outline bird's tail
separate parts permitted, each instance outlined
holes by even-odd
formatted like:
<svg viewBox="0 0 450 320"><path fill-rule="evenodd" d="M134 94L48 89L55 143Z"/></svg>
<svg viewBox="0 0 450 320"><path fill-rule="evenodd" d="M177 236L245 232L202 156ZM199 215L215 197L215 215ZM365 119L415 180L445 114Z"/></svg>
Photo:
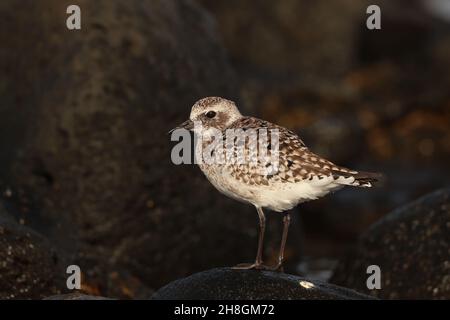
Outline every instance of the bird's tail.
<svg viewBox="0 0 450 320"><path fill-rule="evenodd" d="M355 180L352 184L353 186L364 187L374 187L372 186L377 185L380 183L384 180L384 178L383 174L379 173L365 172L359 172L356 174L352 175L355 179Z"/></svg>
<svg viewBox="0 0 450 320"><path fill-rule="evenodd" d="M379 184L384 178L383 174L370 172L356 171L352 170L342 167L333 167L332 173L334 177L336 182L343 185L355 186L360 187L372 187Z"/></svg>

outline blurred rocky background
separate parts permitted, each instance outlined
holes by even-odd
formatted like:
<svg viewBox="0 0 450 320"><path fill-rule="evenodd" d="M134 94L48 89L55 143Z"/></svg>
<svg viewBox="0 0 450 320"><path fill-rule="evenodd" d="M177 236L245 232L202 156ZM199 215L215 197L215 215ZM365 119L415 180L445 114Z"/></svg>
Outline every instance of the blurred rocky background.
<svg viewBox="0 0 450 320"><path fill-rule="evenodd" d="M299 271L310 271L314 268L334 264L329 258L343 255L363 230L388 212L426 193L450 184L450 51L450 33L448 1L354 1L346 0L324 1L206 1L200 1L217 18L217 25L239 79L241 97L257 115L296 130L312 150L338 163L357 168L383 172L387 178L382 188L366 191L347 189L326 198L299 206L296 225L303 234L300 250L303 260ZM371 4L379 4L382 15L381 30L372 31L366 28L366 8ZM300 249L293 243L291 249L293 254ZM330 275L318 273L319 277Z"/></svg>
<svg viewBox="0 0 450 320"><path fill-rule="evenodd" d="M416 0L376 1L382 11L382 30L371 31L366 28L366 9L373 1L329 0L238 1L234 0L134 0L126 1L91 0L5 0L0 3L0 188L0 298L36 298L65 293L65 265L79 264L83 272L83 293L114 298L147 298L168 282L212 267L227 266L253 259L256 250L257 216L252 208L219 195L194 166L174 166L170 160L171 143L167 131L187 118L191 105L202 96L220 95L236 101L244 112L284 125L298 132L313 151L345 166L384 173L387 179L380 188L368 190L346 190L296 208L288 244L286 272L327 281L340 260L331 282L383 298L449 298L448 215L434 216L445 203L437 199L420 212L424 220L448 229L427 228L435 237L422 236L422 244L431 250L430 255L391 254L400 260L385 265L386 272L397 272L399 265L434 261L437 281L419 276L430 287L412 292L400 284L386 294L363 291L358 274L366 262L386 260L386 251L362 254L359 243L376 242L394 226L368 228L393 210L450 183L450 17L447 0ZM276 258L282 218L270 213L266 251L268 263ZM67 5L78 4L82 12L82 31L68 31L65 25ZM411 277L431 269L404 268ZM415 250L401 243L394 250ZM429 241L437 241L440 246L428 246Z"/></svg>

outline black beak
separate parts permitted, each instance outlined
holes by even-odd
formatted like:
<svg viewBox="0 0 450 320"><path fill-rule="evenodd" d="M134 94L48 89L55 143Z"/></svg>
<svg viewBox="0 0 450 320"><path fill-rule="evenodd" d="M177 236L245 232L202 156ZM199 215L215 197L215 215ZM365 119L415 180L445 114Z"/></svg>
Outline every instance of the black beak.
<svg viewBox="0 0 450 320"><path fill-rule="evenodd" d="M187 120L178 126L169 131L168 134L170 134L174 131L178 129L182 129L191 130L194 128L194 122L191 120Z"/></svg>

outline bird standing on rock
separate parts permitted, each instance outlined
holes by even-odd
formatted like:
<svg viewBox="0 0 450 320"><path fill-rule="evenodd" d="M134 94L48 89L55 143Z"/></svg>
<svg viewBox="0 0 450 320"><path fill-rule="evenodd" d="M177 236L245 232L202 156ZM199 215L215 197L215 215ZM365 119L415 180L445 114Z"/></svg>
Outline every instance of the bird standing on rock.
<svg viewBox="0 0 450 320"><path fill-rule="evenodd" d="M255 206L259 219L260 228L256 258L254 263L238 265L234 268L246 269L281 270L284 257L284 252L290 221L290 213L283 213L283 231L277 265L271 267L264 265L262 260L265 223L263 207L280 213L291 209L300 203L320 198L332 191L337 190L345 186L370 187L380 178L380 174L351 170L337 165L311 152L295 133L285 128L264 120L242 115L233 101L218 97L207 97L196 102L193 106L188 120L175 129L185 129L193 131L201 140L195 147L197 160L207 152L210 157L218 156L224 161L200 161L199 166L210 182L222 193L232 198ZM208 148L217 138L217 131L225 138L215 146L221 146L234 157L221 157L217 154L219 149ZM257 132L255 143L251 143L251 138L248 132ZM235 134L231 140L227 138L231 133ZM266 153L260 157L262 148ZM243 134L245 139L239 139Z"/></svg>

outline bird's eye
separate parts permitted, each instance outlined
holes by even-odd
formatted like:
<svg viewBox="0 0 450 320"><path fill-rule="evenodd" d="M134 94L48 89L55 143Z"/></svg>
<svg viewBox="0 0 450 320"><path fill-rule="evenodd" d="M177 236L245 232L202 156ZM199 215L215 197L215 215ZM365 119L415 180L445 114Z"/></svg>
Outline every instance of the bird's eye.
<svg viewBox="0 0 450 320"><path fill-rule="evenodd" d="M216 116L216 112L212 111L210 111L206 113L206 116L209 118L214 118Z"/></svg>

